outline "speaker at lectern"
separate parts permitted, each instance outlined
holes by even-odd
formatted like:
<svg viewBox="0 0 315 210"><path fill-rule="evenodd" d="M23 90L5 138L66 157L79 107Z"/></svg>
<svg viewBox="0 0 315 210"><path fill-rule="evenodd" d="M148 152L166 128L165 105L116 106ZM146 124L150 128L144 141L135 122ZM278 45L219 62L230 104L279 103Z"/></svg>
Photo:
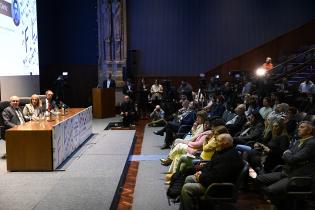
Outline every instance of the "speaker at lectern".
<svg viewBox="0 0 315 210"><path fill-rule="evenodd" d="M92 91L92 97L93 113L93 117L96 118L101 118L114 117L115 115L115 89L113 88L93 88Z"/></svg>

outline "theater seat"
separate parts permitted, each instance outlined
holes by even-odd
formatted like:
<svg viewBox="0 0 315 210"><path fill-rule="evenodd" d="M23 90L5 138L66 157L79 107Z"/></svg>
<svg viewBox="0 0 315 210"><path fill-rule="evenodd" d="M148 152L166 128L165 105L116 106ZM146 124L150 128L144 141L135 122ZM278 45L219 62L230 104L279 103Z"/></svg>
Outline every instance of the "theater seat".
<svg viewBox="0 0 315 210"><path fill-rule="evenodd" d="M10 101L1 101L0 104L0 135L1 139L3 139L4 141L5 137L5 130L4 121L2 115L3 110L7 107L10 106Z"/></svg>
<svg viewBox="0 0 315 210"><path fill-rule="evenodd" d="M291 177L287 186L287 194L288 200L287 198L288 203L287 205L289 208L293 210L298 209L299 203L300 202L305 203L305 200L310 199L314 199L311 197L315 195L313 191L315 187L315 177L313 174L313 177Z"/></svg>
<svg viewBox="0 0 315 210"><path fill-rule="evenodd" d="M237 201L240 187L243 183L243 182L248 175L249 168L249 164L244 160L244 165L242 170L238 176L236 182L234 183L212 183L206 190L203 196L200 197L199 201L199 205L200 209L205 209L202 207L206 207L210 205L214 207L224 203L234 203Z"/></svg>

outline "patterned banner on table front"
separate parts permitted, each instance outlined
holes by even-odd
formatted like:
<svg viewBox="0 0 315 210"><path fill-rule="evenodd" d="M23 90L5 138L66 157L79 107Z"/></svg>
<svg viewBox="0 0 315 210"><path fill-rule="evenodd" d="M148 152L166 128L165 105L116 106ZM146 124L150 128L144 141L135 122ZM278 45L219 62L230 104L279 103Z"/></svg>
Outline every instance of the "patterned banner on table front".
<svg viewBox="0 0 315 210"><path fill-rule="evenodd" d="M81 112L80 112L68 119L55 126L52 131L53 137L53 168L55 169L73 152L92 134L92 107L89 107Z"/></svg>

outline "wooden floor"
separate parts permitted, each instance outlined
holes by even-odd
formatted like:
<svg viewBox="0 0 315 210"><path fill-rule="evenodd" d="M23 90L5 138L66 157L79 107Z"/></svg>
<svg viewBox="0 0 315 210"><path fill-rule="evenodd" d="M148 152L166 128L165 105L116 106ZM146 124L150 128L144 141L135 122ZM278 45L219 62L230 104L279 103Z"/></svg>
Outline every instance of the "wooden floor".
<svg viewBox="0 0 315 210"><path fill-rule="evenodd" d="M137 173L139 165L139 161L131 161L129 167L126 180L125 181L119 201L117 210L127 210L132 209L133 197L134 190L136 182ZM136 141L135 146L133 151L133 155L139 155L141 152L141 148L143 139L143 135L145 126L148 121L149 120L139 120L137 125L136 126Z"/></svg>
<svg viewBox="0 0 315 210"><path fill-rule="evenodd" d="M228 205L220 207L219 209L230 210L228 209L247 210L272 210L276 209L274 206L268 203L260 192L244 191L240 193L238 201L235 205L231 206ZM138 161L131 161L128 171L127 177L125 181L118 205L118 210L127 210L132 209L133 199L133 195L135 187L137 174L139 163ZM143 139L144 129L146 124L149 120L139 120L136 126L136 143L134 148L133 155L139 155L141 152L141 148ZM308 208L300 208L298 209L315 210L314 206L308 204Z"/></svg>

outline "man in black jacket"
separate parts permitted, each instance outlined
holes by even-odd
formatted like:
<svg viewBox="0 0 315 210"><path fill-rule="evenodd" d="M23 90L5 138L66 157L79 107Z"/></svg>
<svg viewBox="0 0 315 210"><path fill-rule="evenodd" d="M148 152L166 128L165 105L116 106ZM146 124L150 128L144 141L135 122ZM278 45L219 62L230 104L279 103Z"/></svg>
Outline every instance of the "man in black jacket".
<svg viewBox="0 0 315 210"><path fill-rule="evenodd" d="M203 169L193 175L187 177L184 185L181 192L181 199L180 210L192 210L197 209L196 200L199 196L203 195L207 187L211 184L217 182L235 182L237 177L241 171L243 167L243 162L239 154L233 147L233 140L230 134L220 134L216 139L218 145L214 156L211 161L207 163Z"/></svg>
<svg viewBox="0 0 315 210"><path fill-rule="evenodd" d="M264 122L262 117L258 111L253 111L255 112L252 112L247 123L246 122L241 131L241 133L233 137L235 146L236 145L239 144L246 144L252 141L255 142L261 142L263 134L264 128Z"/></svg>
<svg viewBox="0 0 315 210"><path fill-rule="evenodd" d="M13 128L14 127L21 124L24 124L27 120L24 116L22 111L20 107L19 106L19 97L15 96L11 96L10 99L10 106L9 106L3 110L2 115L5 127L5 129Z"/></svg>
<svg viewBox="0 0 315 210"><path fill-rule="evenodd" d="M120 106L121 111L121 115L123 118L123 126L126 127L130 126L130 124L134 123L136 118L136 112L134 103L132 101L128 95L124 96L124 100L121 104L121 108Z"/></svg>
<svg viewBox="0 0 315 210"><path fill-rule="evenodd" d="M315 171L315 145L314 128L311 122L306 121L302 121L299 125L298 129L298 133L299 139L292 144L290 148L283 153L282 159L284 160L285 164L281 172L274 172L265 174L258 176L256 180L258 184L264 186L264 190L267 195L272 202L274 204L280 209L285 209L285 198L287 186L290 177L297 176L313 176Z"/></svg>
<svg viewBox="0 0 315 210"><path fill-rule="evenodd" d="M246 108L245 104L239 104L234 110L236 115L230 120L226 122L226 126L228 129L230 134L233 136L242 129L243 125L246 123L247 119L245 113Z"/></svg>
<svg viewBox="0 0 315 210"><path fill-rule="evenodd" d="M103 81L103 88L116 88L116 85L115 80L112 79L112 75L110 72L108 75L108 78Z"/></svg>

